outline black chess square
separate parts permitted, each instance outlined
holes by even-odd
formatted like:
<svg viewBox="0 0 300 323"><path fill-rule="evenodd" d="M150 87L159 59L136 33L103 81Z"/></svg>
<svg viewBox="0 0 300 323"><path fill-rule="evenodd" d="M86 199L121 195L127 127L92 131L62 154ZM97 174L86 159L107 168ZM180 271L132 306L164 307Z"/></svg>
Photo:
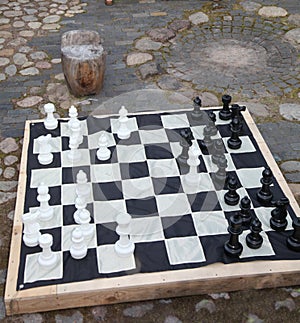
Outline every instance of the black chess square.
<svg viewBox="0 0 300 323"><path fill-rule="evenodd" d="M84 165L82 166L64 167L62 169L62 184L67 184L76 183L76 180L78 172L81 170L87 175L87 182L90 182L90 167L88 166L84 166Z"/></svg>
<svg viewBox="0 0 300 323"><path fill-rule="evenodd" d="M139 129L142 130L154 130L163 128L163 125L161 120L161 116L157 114L149 114L145 115L137 115L136 118L137 124Z"/></svg>
<svg viewBox="0 0 300 323"><path fill-rule="evenodd" d="M188 199L190 204L193 212L204 211L212 211L221 210L221 206L220 206L216 192L212 191L207 191L209 192L202 192L195 194L190 194L188 195Z"/></svg>
<svg viewBox="0 0 300 323"><path fill-rule="evenodd" d="M138 131L133 131L132 133L131 131L130 137L127 139L120 139L115 132L114 134L113 134L116 145L125 145L127 146L132 145L141 144L140 136Z"/></svg>
<svg viewBox="0 0 300 323"><path fill-rule="evenodd" d="M58 125L56 129L50 130L46 129L43 122L31 123L30 126L30 132L31 140L35 139L42 135L51 134L52 137L58 137L61 135L60 128L60 124L65 122L63 121L58 121Z"/></svg>
<svg viewBox="0 0 300 323"><path fill-rule="evenodd" d="M182 137L180 133L187 128L178 128L176 129L165 129L169 142L180 142L182 139Z"/></svg>
<svg viewBox="0 0 300 323"><path fill-rule="evenodd" d="M149 176L149 171L148 166L146 161L144 162L122 163L119 164L120 168L121 176L122 179L131 179L145 177Z"/></svg>
<svg viewBox="0 0 300 323"><path fill-rule="evenodd" d="M96 225L97 245L97 246L109 244L114 244L119 239L119 235L116 232L117 223L115 222L107 222L109 223L98 224Z"/></svg>
<svg viewBox="0 0 300 323"><path fill-rule="evenodd" d="M157 195L164 194L182 193L183 191L181 183L181 180L179 176L175 176L173 177L172 177L152 178L153 185L155 194Z"/></svg>
<svg viewBox="0 0 300 323"><path fill-rule="evenodd" d="M178 216L166 217L162 217L161 220L164 232L165 238L185 237L186 236L195 236L197 235L194 227L193 220L190 214L186 214L188 215Z"/></svg>
<svg viewBox="0 0 300 323"><path fill-rule="evenodd" d="M86 120L88 132L89 135L96 133L98 133L102 131L111 132L111 128L110 119L108 118L98 118L91 116L89 116Z"/></svg>
<svg viewBox="0 0 300 323"><path fill-rule="evenodd" d="M172 153L171 148L169 143L161 143L157 144L149 144L145 145L145 149L146 157L149 159L169 159L174 158L173 154Z"/></svg>
<svg viewBox="0 0 300 323"><path fill-rule="evenodd" d="M77 210L75 206L75 204L71 205L63 205L63 224L64 226L68 225L72 225L76 224L75 220L74 219L74 214ZM94 214L93 209L93 205L92 203L88 203L86 208L90 213L91 218L90 223L94 223L94 217L93 219Z"/></svg>
<svg viewBox="0 0 300 323"><path fill-rule="evenodd" d="M97 201L107 201L112 200L123 199L122 186L121 181L114 181L116 182L97 183L93 183L93 188L94 200Z"/></svg>
<svg viewBox="0 0 300 323"><path fill-rule="evenodd" d="M231 153L231 157L236 169L247 168L254 168L265 167L268 165L267 164L261 152L258 151L246 153L238 153L238 150L237 153Z"/></svg>
<svg viewBox="0 0 300 323"><path fill-rule="evenodd" d="M43 165L39 163L38 158L38 154L32 154L28 159L27 164L27 168L30 169L45 169L45 172L49 167L54 168L61 167L61 153L59 152L54 152L53 155L53 160L51 164Z"/></svg>
<svg viewBox="0 0 300 323"><path fill-rule="evenodd" d="M132 199L126 200L126 204L127 212L128 213L134 218L136 218L146 216L158 216L158 213L156 201L154 197L148 197L150 198L138 199Z"/></svg>

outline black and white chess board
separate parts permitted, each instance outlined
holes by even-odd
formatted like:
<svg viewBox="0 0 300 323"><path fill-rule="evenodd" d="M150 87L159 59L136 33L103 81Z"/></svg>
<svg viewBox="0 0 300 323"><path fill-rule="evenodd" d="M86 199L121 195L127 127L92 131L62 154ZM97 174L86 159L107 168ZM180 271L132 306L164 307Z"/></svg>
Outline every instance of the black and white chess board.
<svg viewBox="0 0 300 323"><path fill-rule="evenodd" d="M270 156L260 148L261 136L258 140L251 125L244 121L241 135L242 145L238 150L228 148L227 140L230 136L229 121L220 120L216 109L216 125L218 132L212 139L222 138L228 165L227 172L238 180L237 191L241 198L247 196L251 201L251 214L262 222L263 246L258 249L249 249L244 238L251 231L247 227L240 237L244 252L237 258L228 257L224 252L224 244L228 239L228 219L240 209L239 205L231 206L225 203L226 186L215 185L212 178L218 167L211 161L211 155L201 144L207 121L194 121L189 110L182 111L155 113L145 113L129 115L130 138L122 140L117 137L118 116L91 116L81 119L83 142L79 147L81 158L75 162L68 158L69 145L68 120L60 120L57 129L49 131L45 129L43 122L29 122L28 147L26 154L26 190L24 196L23 214L39 207L37 188L42 183L49 187L50 204L55 216L49 221L40 223L42 233L50 233L53 237L52 249L59 259L55 267L48 269L41 268L37 260L41 251L41 247L28 247L21 241L17 279L15 289L19 291L38 287L131 275L199 268L215 263L252 262L266 260L300 260L300 254L287 248L286 239L292 232L292 222L297 216L293 202L288 208L288 224L285 232L275 232L270 226L270 215L274 207L264 207L257 201L256 193L261 187L260 181L264 168L269 165ZM87 243L88 249L87 256L79 261L70 256L71 234L77 225L74 220L76 189L76 176L81 169L86 173L91 193L87 201L87 206L92 218L90 225L94 233ZM177 158L181 151L180 142L180 131L187 128L191 129L194 139L200 150L197 185L190 185L185 179L189 168L178 165ZM131 215L131 238L135 245L134 253L128 257L121 257L114 251L114 245L119 238L116 232L116 217L121 211ZM38 161L37 137L48 134L52 135L51 142L54 156L52 164L42 166ZM96 156L99 135L106 130L111 158L106 161L99 161ZM282 179L275 176L271 189L275 201L286 195L282 187Z"/></svg>

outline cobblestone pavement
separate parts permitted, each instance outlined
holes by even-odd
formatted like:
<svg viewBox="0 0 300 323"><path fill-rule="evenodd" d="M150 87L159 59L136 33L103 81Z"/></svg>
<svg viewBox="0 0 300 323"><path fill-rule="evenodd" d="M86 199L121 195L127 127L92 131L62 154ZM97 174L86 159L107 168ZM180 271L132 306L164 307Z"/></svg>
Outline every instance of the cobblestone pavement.
<svg viewBox="0 0 300 323"><path fill-rule="evenodd" d="M67 116L69 106L74 104L83 116L97 109L104 113L118 110L121 103L128 103L128 109L132 109L145 102L145 98L127 93L147 89L174 91L188 101L197 95L201 96L204 106L219 105L222 94L227 93L233 96L233 101L245 104L253 115L265 139L297 198L300 197L300 9L298 0L268 0L246 1L237 0L193 1L124 0L114 1L114 6L105 6L103 0L48 0L44 1L32 0L0 0L0 189L1 219L3 224L0 228L0 293L4 293L10 236L13 217L23 133L25 120L44 117L43 105L48 102L54 102L59 116ZM5 317L3 296L0 296L0 322L162 322L166 323L199 322L299 322L300 291L299 287L226 293L141 302L9 317ZM98 31L103 39L103 46L107 52L106 70L103 90L96 96L77 98L70 95L62 73L60 55L60 41L62 33L71 30L84 28Z"/></svg>

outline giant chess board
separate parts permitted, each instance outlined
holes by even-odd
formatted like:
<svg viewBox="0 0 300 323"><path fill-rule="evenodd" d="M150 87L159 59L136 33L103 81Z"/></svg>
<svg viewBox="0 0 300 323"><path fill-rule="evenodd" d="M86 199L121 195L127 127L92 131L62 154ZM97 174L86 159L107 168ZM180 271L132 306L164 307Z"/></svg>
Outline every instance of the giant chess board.
<svg viewBox="0 0 300 323"><path fill-rule="evenodd" d="M221 120L215 107L217 133L212 139L221 139L224 144L227 163L226 173L236 178L238 183L237 192L241 198L247 196L251 202L251 214L262 222L263 245L257 249L248 248L245 238L250 231L247 227L239 237L244 250L239 257L230 257L224 253L224 244L229 239L228 226L230 217L240 210L239 204L232 206L225 203L226 186L215 185L213 175L218 169L211 159L210 153L201 145L207 120L197 121L193 119L189 110L130 114L128 123L131 133L129 139L118 139L118 115L90 117L80 119L83 141L79 148L82 157L76 163L68 158L69 146L68 120L60 120L55 130L46 130L42 121L26 122L16 210L13 230L5 299L7 314L44 311L63 308L120 302L249 288L260 288L299 283L300 253L287 249L286 240L293 232L292 222L300 215L299 208L272 156L247 110L242 113L244 121L240 137L242 144L240 149L230 149L227 143L230 133L229 121ZM50 199L49 203L55 215L49 222L40 221L41 233L50 233L53 238L52 251L57 254L57 264L52 268L40 268L38 258L41 252L41 247L27 247L23 241L22 214L39 208L37 188L43 183L49 188ZM85 258L77 260L72 258L70 252L72 231L78 226L74 220L76 193L76 177L80 169L86 173L91 193L87 201L87 208L91 215L90 228L94 233L87 243L88 251ZM261 187L262 172L266 166L270 167L274 176L271 189L275 201L286 195L289 201L286 231L276 232L270 226L270 215L274 207L260 205L256 193ZM192 132L195 144L199 146L200 152L196 185L191 185L184 180L190 170L178 164L177 158L181 152L180 139L180 130L189 128ZM132 216L130 237L135 246L134 254L121 258L115 251L114 246L119 237L116 232L116 218L121 211ZM54 158L50 165L41 165L38 161L38 151L37 138L48 133L52 135L51 142ZM106 131L111 158L102 162L96 157L99 137L102 131Z"/></svg>

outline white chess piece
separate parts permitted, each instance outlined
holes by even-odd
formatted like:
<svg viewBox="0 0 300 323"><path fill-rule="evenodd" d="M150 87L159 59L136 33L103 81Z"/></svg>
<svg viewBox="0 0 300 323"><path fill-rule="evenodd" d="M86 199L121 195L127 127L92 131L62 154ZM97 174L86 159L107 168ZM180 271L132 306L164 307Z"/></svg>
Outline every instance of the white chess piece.
<svg viewBox="0 0 300 323"><path fill-rule="evenodd" d="M56 253L54 253L51 249L52 244L53 246L53 236L50 234L42 234L39 239L39 244L42 249L42 253L39 255L38 259L38 263L43 267L52 267L57 263L58 259L58 257Z"/></svg>
<svg viewBox="0 0 300 323"><path fill-rule="evenodd" d="M52 147L49 141L52 137L51 134L48 134L44 136L43 135L37 138L38 148L39 153L38 156L38 160L40 164L45 165L51 164L53 160L53 154L51 153Z"/></svg>
<svg viewBox="0 0 300 323"><path fill-rule="evenodd" d="M188 153L189 157L187 161L187 165L188 164L190 168L188 173L185 175L185 179L187 183L187 184L194 185L198 183L199 181L199 175L197 171L197 169L200 164L199 156L200 152L199 148L197 147L195 142L194 141L192 145L189 149Z"/></svg>
<svg viewBox="0 0 300 323"><path fill-rule="evenodd" d="M70 253L73 259L82 259L87 255L87 251L88 249L83 236L81 229L78 227L72 231L71 239L72 243L70 249Z"/></svg>
<svg viewBox="0 0 300 323"><path fill-rule="evenodd" d="M100 161L104 161L109 159L111 156L111 152L108 148L108 142L107 137L105 132L102 132L100 135L98 142L99 149L97 151L97 157Z"/></svg>
<svg viewBox="0 0 300 323"><path fill-rule="evenodd" d="M120 116L118 120L119 124L119 128L117 132L117 135L119 139L128 139L130 136L131 132L129 128L128 127L128 123L129 119L127 116L128 112L126 108L123 105L119 111L119 114Z"/></svg>
<svg viewBox="0 0 300 323"><path fill-rule="evenodd" d="M38 217L38 213L29 212L22 215L22 221L24 225L23 234L24 232L23 238L24 244L29 247L34 247L38 245L39 245L39 239L41 234L39 230L40 230L40 226L38 222L37 223Z"/></svg>
<svg viewBox="0 0 300 323"><path fill-rule="evenodd" d="M82 143L83 137L81 134L81 128L80 123L77 119L78 123L74 121L71 125L72 127L70 128L71 132L71 134L69 140L69 146L70 150L68 151L67 155L70 161L76 161L80 160L81 156L81 153L79 149L78 148L81 143Z"/></svg>
<svg viewBox="0 0 300 323"><path fill-rule="evenodd" d="M72 127L72 123L75 121L76 122L79 120L77 119L78 115L77 109L76 107L72 105L69 109L69 117L70 119L67 124L68 124L68 127L71 132L70 128L71 129Z"/></svg>
<svg viewBox="0 0 300 323"><path fill-rule="evenodd" d="M57 128L58 124L58 120L54 117L55 107L53 103L48 103L44 105L44 110L46 114L46 118L44 120L44 125L47 130L53 130Z"/></svg>
<svg viewBox="0 0 300 323"><path fill-rule="evenodd" d="M91 192L91 188L89 183L88 182L86 173L82 170L79 170L79 171L76 176L76 193L78 197L81 197L87 200L90 198Z"/></svg>
<svg viewBox="0 0 300 323"><path fill-rule="evenodd" d="M54 214L54 209L49 206L49 201L51 197L49 193L49 188L43 183L42 183L38 186L37 190L38 194L37 199L40 204L38 211L38 217L40 221L46 222L51 220Z"/></svg>
<svg viewBox="0 0 300 323"><path fill-rule="evenodd" d="M94 229L93 225L90 225L91 218L90 213L86 208L87 204L83 198L77 197L75 201L75 206L77 209L74 214L74 219L77 224L80 224L80 228L84 237L87 241L91 239L93 237L94 233Z"/></svg>
<svg viewBox="0 0 300 323"><path fill-rule="evenodd" d="M118 225L116 229L116 233L120 236L118 241L115 243L114 248L117 254L121 257L127 257L133 254L135 247L134 243L130 240L129 233L130 235L130 229L131 217L129 214L125 213L120 213L117 217L116 221Z"/></svg>

